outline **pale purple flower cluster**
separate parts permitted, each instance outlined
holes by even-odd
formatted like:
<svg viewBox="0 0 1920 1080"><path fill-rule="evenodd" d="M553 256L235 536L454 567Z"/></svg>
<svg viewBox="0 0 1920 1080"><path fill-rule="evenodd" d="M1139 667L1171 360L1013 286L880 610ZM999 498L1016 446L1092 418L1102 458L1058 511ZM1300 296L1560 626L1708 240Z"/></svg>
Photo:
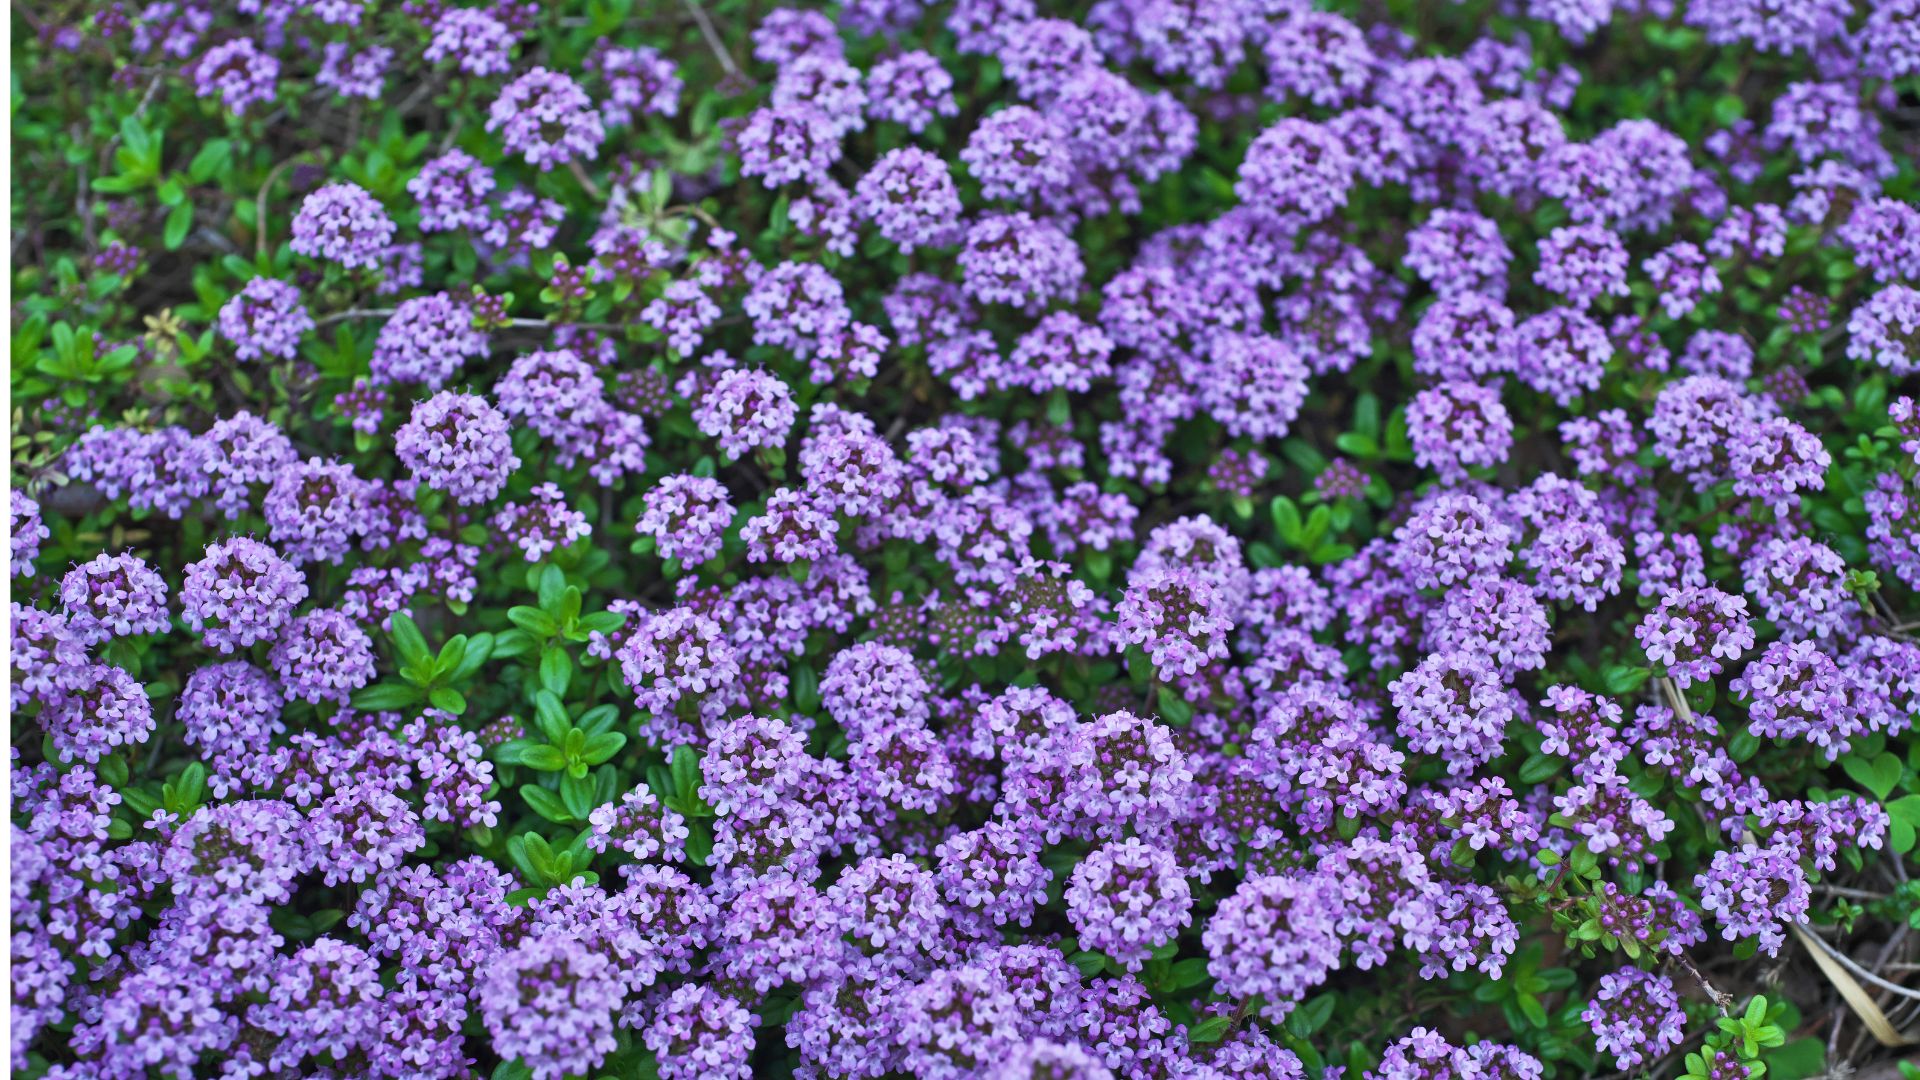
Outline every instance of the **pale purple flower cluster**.
<svg viewBox="0 0 1920 1080"><path fill-rule="evenodd" d="M387 105L387 75L452 81L405 111L404 153L349 154L340 182L297 160L290 250L349 272L273 255L194 285L247 282L196 314L233 347L209 359L202 326L91 343L158 402L174 365L269 361L72 439L72 417L121 415L112 378L26 424L12 509L15 760L15 1038L62 1075L466 1075L481 1060L545 1079L652 1067L661 1076L1307 1076L1294 1011L1331 992L1342 1040L1369 973L1427 983L1409 1002L1498 980L1551 911L1592 910L1607 949L1652 965L1741 941L1777 955L1790 927L1822 920L1816 880L1898 843L1905 823L1869 797L1824 791L1912 730L1920 663L1897 606L1920 584L1920 417L1881 387L1920 368L1920 214L1904 202L1893 80L1920 72L1920 17L1910 4L1529 1L1501 14L1598 50L1613 36L1778 54L1741 68L1754 114L1688 143L1653 120L1609 117L1555 45L1487 34L1452 56L1378 18L1235 0L1098 0L1080 25L1021 0L858 0L719 27L714 60L635 41L647 18L557 51L534 5L405 5L408 46L371 44L361 4L248 4L234 27L192 4L93 14L93 41L256 118L280 82ZM1548 1006L1621 1070L1656 1067L1689 1032L1669 976L1621 966ZM1369 1077L1540 1080L1548 1066L1513 1045L1380 1028ZM87 543L133 546L39 581L31 563ZM415 131L477 94L484 130ZM133 247L93 240L90 273L133 272ZM106 199L89 225L138 237L137 209ZM206 219L185 250L232 239ZM1598 855L1602 880L1555 869Z"/></svg>
<svg viewBox="0 0 1920 1080"><path fill-rule="evenodd" d="M234 343L236 355L242 360L259 360L265 358L290 359L296 355L301 337L316 327L314 321L302 302L300 291L293 285L271 278L251 279L236 296L221 307L218 320L222 335Z"/></svg>
<svg viewBox="0 0 1920 1080"><path fill-rule="evenodd" d="M497 409L478 395L443 391L416 404L408 422L399 429L394 442L394 452L418 482L449 495L455 502L465 505L489 502L498 495L520 462L513 452L507 418Z"/></svg>
<svg viewBox="0 0 1920 1080"><path fill-rule="evenodd" d="M336 263L350 270L367 270L380 266L396 232L396 225L378 201L365 189L350 183L339 182L326 185L306 197L293 221L291 247L299 254Z"/></svg>

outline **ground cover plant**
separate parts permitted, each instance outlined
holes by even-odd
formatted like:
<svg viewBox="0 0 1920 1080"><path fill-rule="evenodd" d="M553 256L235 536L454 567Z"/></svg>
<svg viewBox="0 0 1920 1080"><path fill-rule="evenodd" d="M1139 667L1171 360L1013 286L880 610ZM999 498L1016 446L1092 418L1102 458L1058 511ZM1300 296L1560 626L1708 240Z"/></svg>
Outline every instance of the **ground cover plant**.
<svg viewBox="0 0 1920 1080"><path fill-rule="evenodd" d="M21 2L12 7L11 1069L27 1077L1280 1077L1309 1080L1896 1077L1915 1000L1920 679L1920 2L1897 0L1527 0L1310 4L1297 0L851 0L827 9L720 0Z"/></svg>

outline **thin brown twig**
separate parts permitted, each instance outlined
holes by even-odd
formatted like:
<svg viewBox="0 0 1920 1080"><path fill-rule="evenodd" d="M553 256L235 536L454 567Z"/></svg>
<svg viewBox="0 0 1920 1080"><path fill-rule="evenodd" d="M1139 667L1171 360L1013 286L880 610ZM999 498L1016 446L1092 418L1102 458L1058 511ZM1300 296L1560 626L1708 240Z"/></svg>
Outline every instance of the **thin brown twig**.
<svg viewBox="0 0 1920 1080"><path fill-rule="evenodd" d="M1715 1004L1722 1016L1731 1016L1732 996L1716 989L1687 953L1681 952L1675 958L1676 962L1686 971Z"/></svg>
<svg viewBox="0 0 1920 1080"><path fill-rule="evenodd" d="M264 264L267 258L268 250L267 216L266 207L271 189L281 173L298 161L297 156L282 161L271 170L262 185L255 206L256 248L257 260Z"/></svg>
<svg viewBox="0 0 1920 1080"><path fill-rule="evenodd" d="M600 188L586 173L579 159L576 158L568 162L570 170L591 198L597 201L604 201L604 195Z"/></svg>
<svg viewBox="0 0 1920 1080"><path fill-rule="evenodd" d="M708 15L698 0L682 0L696 22L705 40L730 76L738 77L743 73L730 54Z"/></svg>
<svg viewBox="0 0 1920 1080"><path fill-rule="evenodd" d="M385 317L393 315L396 309L386 308L384 309L352 309L323 316L315 320L316 326L324 326L338 322L356 319Z"/></svg>

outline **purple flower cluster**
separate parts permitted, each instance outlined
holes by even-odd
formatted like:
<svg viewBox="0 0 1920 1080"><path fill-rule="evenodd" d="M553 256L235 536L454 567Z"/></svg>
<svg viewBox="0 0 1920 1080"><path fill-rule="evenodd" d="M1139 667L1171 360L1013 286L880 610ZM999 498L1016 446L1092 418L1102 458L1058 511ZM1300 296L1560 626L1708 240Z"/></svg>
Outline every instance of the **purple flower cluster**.
<svg viewBox="0 0 1920 1080"><path fill-rule="evenodd" d="M859 0L730 20L496 3L109 4L15 43L22 60L102 64L120 173L58 186L60 225L32 217L22 257L66 243L85 256L20 271L12 582L14 1068L50 1076L535 1076L1316 1076L1328 1047L1365 1077L1530 1080L1583 1065L1657 1071L1709 1028L1683 973L1781 949L1798 926L1851 940L1892 901L1829 911L1847 875L1913 848L1907 789L1920 676L1911 609L1920 581L1920 408L1895 383L1920 371L1920 227L1901 92L1920 69L1920 10L1912 3L1530 0L1402 31L1399 8L1243 0L1097 0L1078 22L1025 0ZM1618 112L1611 49L1636 65L1700 61L1662 95L1655 119ZM1547 945L1557 968L1506 1010L1463 1010ZM55 100L33 73L20 127L34 161ZM1753 1057L1714 1040L1702 1052L1715 1077L1744 1077ZM147 177L147 115L168 117L166 170ZM324 151L248 143L282 129L327 132ZM87 123L63 159L97 160Z"/></svg>

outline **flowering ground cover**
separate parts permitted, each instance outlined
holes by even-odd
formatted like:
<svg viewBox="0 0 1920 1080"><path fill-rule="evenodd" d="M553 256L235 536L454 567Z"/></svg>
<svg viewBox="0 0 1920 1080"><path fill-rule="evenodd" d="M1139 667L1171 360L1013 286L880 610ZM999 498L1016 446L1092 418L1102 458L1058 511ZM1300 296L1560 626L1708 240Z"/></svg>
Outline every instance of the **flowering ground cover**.
<svg viewBox="0 0 1920 1080"><path fill-rule="evenodd" d="M865 0L781 9L757 0L174 0L67 3L13 5L11 1068L20 1077L1266 1078L1344 1080L1896 1077L1918 999L1920 761L1920 3L1915 0L1093 0Z"/></svg>

